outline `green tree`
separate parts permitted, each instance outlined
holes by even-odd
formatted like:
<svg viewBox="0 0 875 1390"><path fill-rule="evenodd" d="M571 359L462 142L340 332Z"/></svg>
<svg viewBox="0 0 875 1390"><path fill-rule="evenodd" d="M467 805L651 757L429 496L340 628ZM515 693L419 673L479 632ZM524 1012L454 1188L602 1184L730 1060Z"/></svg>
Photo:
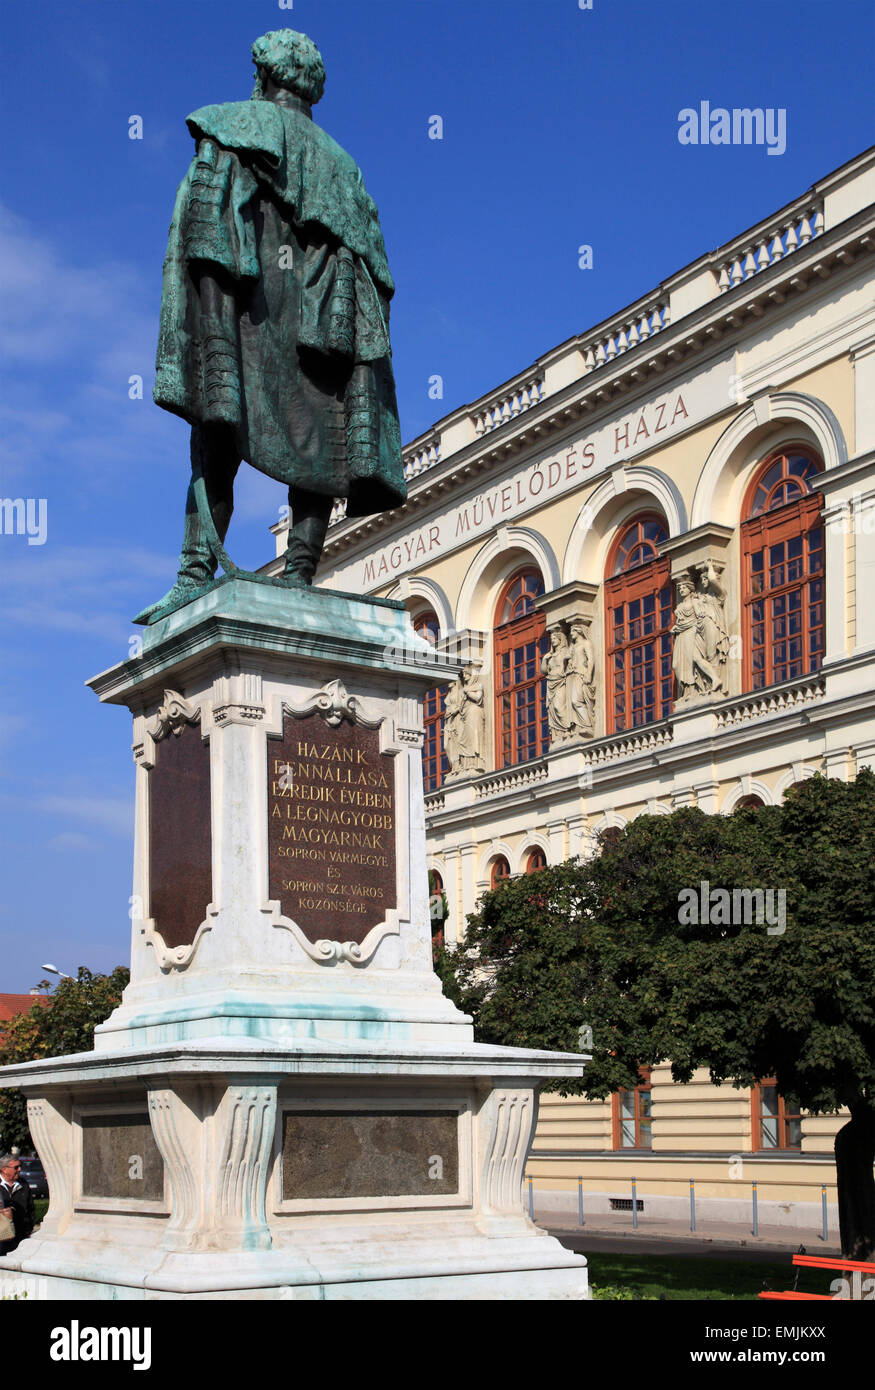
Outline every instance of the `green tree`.
<svg viewBox="0 0 875 1390"><path fill-rule="evenodd" d="M842 1248L848 1258L875 1258L875 912L875 778L867 768L852 784L816 776L790 790L782 807L746 808L726 817L684 808L667 817L641 816L589 862L574 861L505 884L487 895L469 922L465 942L441 964L446 990L475 1021L479 1038L496 1043L578 1050L581 1026L592 1029L592 1059L582 1080L553 1083L556 1090L598 1098L636 1083L639 1067L669 1061L674 1081L687 1082L697 1067L708 1067L713 1083L748 1087L773 1074L779 1091L813 1113L851 1112L835 1143ZM768 919L758 922L740 895L728 921L714 904L703 922L686 904L706 893L774 892Z"/></svg>
<svg viewBox="0 0 875 1390"><path fill-rule="evenodd" d="M77 979L63 978L52 988L50 981L42 980L38 988L46 992L35 1000L30 1009L9 1021L0 1036L0 1066L4 1066L93 1049L95 1027L104 1021L120 1002L122 993L129 979L129 969L118 966L110 975L94 974L85 967L79 967ZM0 1090L0 1135L4 1149L13 1145L32 1147L27 1121L25 1098L19 1089Z"/></svg>

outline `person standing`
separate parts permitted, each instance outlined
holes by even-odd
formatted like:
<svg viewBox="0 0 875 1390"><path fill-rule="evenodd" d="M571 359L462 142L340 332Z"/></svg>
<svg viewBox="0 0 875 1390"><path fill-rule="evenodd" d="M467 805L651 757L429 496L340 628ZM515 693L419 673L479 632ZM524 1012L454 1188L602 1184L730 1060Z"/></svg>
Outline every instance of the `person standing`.
<svg viewBox="0 0 875 1390"><path fill-rule="evenodd" d="M14 1238L10 1240L0 1241L0 1257L16 1249L19 1243L30 1235L34 1227L35 1222L33 1198L28 1184L19 1181L21 1165L17 1156L10 1154L0 1156L0 1214L13 1221L14 1227Z"/></svg>

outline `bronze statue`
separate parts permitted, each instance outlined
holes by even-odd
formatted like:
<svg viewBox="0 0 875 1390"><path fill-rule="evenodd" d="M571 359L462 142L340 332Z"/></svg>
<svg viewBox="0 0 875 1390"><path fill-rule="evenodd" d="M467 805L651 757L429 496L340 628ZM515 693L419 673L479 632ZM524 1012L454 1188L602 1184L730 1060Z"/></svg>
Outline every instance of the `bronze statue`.
<svg viewBox="0 0 875 1390"><path fill-rule="evenodd" d="M191 474L178 579L166 596L139 615L137 622L153 623L212 584L218 563L235 571L222 546L233 509L233 482L241 459L288 485L292 521L282 581L311 585L335 498L347 498L347 516L359 516L394 508L406 499L389 334L389 302L394 290L375 206L354 160L312 120L311 107L322 97L326 71L311 39L290 29L265 33L252 47L257 79L251 100L203 107L186 119L198 151L177 193L165 262L154 400L191 424Z"/></svg>

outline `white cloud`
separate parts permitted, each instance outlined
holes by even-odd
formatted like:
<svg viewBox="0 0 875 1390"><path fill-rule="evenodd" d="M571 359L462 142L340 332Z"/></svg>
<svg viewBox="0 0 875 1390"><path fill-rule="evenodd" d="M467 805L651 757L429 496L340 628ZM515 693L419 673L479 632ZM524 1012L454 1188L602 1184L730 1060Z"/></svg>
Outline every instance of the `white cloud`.
<svg viewBox="0 0 875 1390"><path fill-rule="evenodd" d="M67 817L72 820L94 825L113 834L129 837L132 831L133 819L133 798L125 798L52 795L39 798L36 803L37 809L47 814Z"/></svg>
<svg viewBox="0 0 875 1390"><path fill-rule="evenodd" d="M76 832L65 832L52 838L48 843L48 848L53 849L82 851L92 851L101 848L100 842L87 835Z"/></svg>

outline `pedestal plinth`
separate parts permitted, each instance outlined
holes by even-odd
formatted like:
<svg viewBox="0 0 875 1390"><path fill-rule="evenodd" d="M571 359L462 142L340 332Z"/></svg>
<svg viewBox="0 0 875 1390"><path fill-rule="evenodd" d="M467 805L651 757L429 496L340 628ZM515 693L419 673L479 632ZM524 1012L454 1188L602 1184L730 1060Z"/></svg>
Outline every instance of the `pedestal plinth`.
<svg viewBox="0 0 875 1390"><path fill-rule="evenodd" d="M530 1223L521 1207L521 1184L542 1079L582 1075L584 1058L476 1044L470 1022L444 997L432 967L420 752L422 694L456 674L419 638L398 606L236 579L225 582L146 631L142 653L89 682L103 700L128 705L133 715L137 786L130 984L118 1009L96 1032L94 1052L7 1068L1 1082L26 1090L32 1133L48 1175L52 1204L40 1230L5 1260L0 1282L35 1274L50 1298L417 1298L586 1297L586 1264Z"/></svg>

